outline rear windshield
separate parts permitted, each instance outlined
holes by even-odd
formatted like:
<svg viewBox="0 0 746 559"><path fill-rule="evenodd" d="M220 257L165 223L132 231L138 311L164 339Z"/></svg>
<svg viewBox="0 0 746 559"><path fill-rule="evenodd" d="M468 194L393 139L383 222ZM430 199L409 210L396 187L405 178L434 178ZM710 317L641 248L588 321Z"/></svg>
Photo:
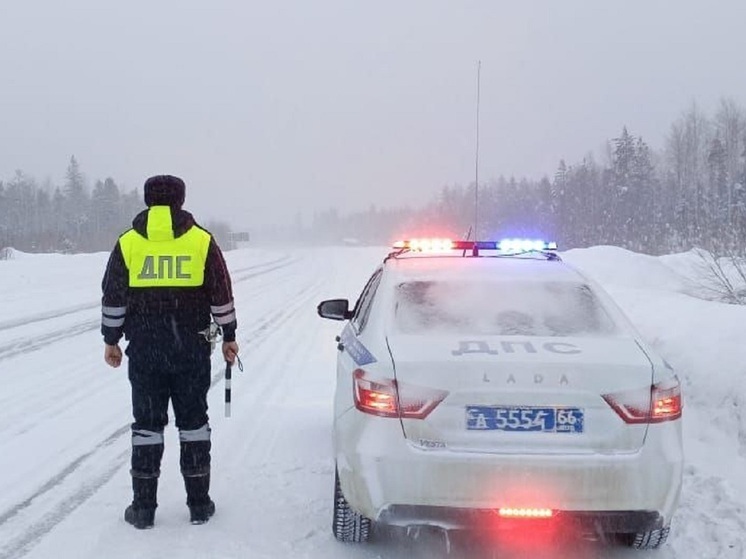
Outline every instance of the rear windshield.
<svg viewBox="0 0 746 559"><path fill-rule="evenodd" d="M590 287L582 283L562 282L513 282L507 281L481 282L412 281L399 284L396 291L395 322L400 331L411 334L429 332L491 335L548 336L592 336L612 334L618 330Z"/></svg>

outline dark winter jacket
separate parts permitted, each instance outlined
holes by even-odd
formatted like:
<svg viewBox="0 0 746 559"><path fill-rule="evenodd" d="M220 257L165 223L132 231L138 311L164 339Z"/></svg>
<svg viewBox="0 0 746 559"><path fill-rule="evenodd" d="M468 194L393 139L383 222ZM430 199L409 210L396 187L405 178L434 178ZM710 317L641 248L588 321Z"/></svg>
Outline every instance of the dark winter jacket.
<svg viewBox="0 0 746 559"><path fill-rule="evenodd" d="M106 344L114 345L124 336L133 344L166 344L173 348L188 347L201 339L199 332L207 328L211 321L211 315L222 328L224 341L234 341L237 324L233 300L231 281L222 253L215 241L211 236L205 264L203 284L198 287L129 287L129 273L123 256L121 242L117 243L110 256L102 284L102 333ZM189 212L175 208L170 208L174 237L178 238L194 227L199 227ZM144 210L133 219L133 229L144 238L148 238L147 230L149 210Z"/></svg>

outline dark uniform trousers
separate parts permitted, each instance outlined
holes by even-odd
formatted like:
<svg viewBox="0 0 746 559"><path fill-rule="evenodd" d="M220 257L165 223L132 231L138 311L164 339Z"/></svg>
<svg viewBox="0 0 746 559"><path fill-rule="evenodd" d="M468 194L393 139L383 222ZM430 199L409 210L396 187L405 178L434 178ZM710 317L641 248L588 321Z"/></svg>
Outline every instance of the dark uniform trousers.
<svg viewBox="0 0 746 559"><path fill-rule="evenodd" d="M210 345L203 339L199 339L195 333L193 343L175 344L173 339L160 341L153 338L142 344L135 340L130 341L127 350L133 409L131 470L136 505L143 507L156 506L157 480L164 448L163 431L168 422L168 404L171 400L180 441L180 465L187 491L187 502L189 506L202 504L208 499L211 442L207 411L207 394L211 384L210 365Z"/></svg>

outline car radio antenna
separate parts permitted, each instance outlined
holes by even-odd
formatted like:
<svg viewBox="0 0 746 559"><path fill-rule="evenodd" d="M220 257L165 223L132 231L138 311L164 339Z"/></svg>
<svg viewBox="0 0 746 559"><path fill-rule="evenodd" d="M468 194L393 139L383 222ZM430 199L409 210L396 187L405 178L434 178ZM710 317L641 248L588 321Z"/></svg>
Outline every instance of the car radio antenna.
<svg viewBox="0 0 746 559"><path fill-rule="evenodd" d="M475 196L474 219L474 240L479 241L478 224L479 184L479 132L480 110L480 89L481 85L480 81L481 75L481 60L478 61L477 76L477 89L476 112L476 130L475 153Z"/></svg>

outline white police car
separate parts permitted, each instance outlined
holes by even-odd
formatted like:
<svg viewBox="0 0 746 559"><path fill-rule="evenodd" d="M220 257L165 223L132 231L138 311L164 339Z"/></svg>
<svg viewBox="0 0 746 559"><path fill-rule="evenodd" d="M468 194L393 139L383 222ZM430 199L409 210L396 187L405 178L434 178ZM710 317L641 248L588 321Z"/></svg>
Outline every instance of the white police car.
<svg viewBox="0 0 746 559"><path fill-rule="evenodd" d="M642 339L602 289L561 260L549 244L529 241L487 242L426 240L401 242L372 275L351 311L347 299L324 300L317 308L321 317L348 321L339 337L334 427L336 479L333 531L339 541L360 542L368 539L372 521L403 526L433 525L451 528L509 529L522 524L560 523L584 531L618 536L618 540L637 548L656 548L666 540L681 488L683 464L681 388L675 373Z"/></svg>

